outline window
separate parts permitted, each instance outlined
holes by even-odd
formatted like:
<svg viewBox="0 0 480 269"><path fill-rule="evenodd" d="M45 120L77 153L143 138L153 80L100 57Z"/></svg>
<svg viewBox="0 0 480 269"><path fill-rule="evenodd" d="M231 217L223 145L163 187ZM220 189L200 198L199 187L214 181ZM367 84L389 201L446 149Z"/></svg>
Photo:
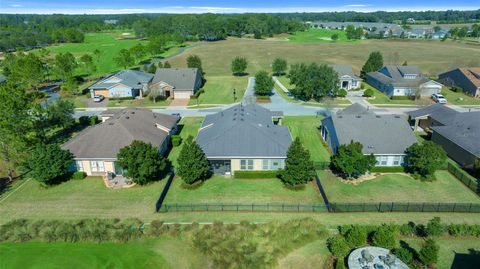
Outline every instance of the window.
<svg viewBox="0 0 480 269"><path fill-rule="evenodd" d="M394 166L397 166L401 164L401 158L402 160L401 156L394 156L393 163Z"/></svg>
<svg viewBox="0 0 480 269"><path fill-rule="evenodd" d="M262 162L262 169L265 170L277 170L284 167L285 164L283 159L263 159Z"/></svg>
<svg viewBox="0 0 480 269"><path fill-rule="evenodd" d="M83 162L81 161L76 161L76 170L79 171L83 172L84 170L83 166Z"/></svg>
<svg viewBox="0 0 480 269"><path fill-rule="evenodd" d="M389 156L377 156L376 159L377 162L376 163L377 166L385 166L387 165L388 157Z"/></svg>
<svg viewBox="0 0 480 269"><path fill-rule="evenodd" d="M240 160L240 170L253 170L253 160Z"/></svg>
<svg viewBox="0 0 480 269"><path fill-rule="evenodd" d="M105 170L104 166L104 162L102 161L91 161L90 163L91 167L91 171L94 172L104 172Z"/></svg>
<svg viewBox="0 0 480 269"><path fill-rule="evenodd" d="M270 170L270 163L269 165L270 160L266 159L263 159L262 162L262 170Z"/></svg>

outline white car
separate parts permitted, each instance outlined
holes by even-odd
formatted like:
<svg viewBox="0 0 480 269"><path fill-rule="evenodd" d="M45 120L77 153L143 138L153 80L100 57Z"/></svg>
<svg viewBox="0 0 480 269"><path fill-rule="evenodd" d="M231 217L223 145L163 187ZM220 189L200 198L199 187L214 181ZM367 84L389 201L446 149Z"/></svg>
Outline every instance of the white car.
<svg viewBox="0 0 480 269"><path fill-rule="evenodd" d="M106 98L102 95L95 95L93 99L95 103L96 102L101 102Z"/></svg>
<svg viewBox="0 0 480 269"><path fill-rule="evenodd" d="M433 94L432 96L432 100L433 100L438 103L445 104L447 103L447 100L443 95L439 94Z"/></svg>

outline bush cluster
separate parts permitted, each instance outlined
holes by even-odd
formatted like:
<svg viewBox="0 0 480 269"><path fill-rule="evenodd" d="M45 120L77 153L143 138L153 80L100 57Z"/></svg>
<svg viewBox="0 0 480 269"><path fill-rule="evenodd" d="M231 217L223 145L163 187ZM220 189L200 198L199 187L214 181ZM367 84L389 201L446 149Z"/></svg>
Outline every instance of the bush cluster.
<svg viewBox="0 0 480 269"><path fill-rule="evenodd" d="M78 172L74 172L72 175L72 179L76 180L80 180L85 178L86 177L86 173L81 171L76 171Z"/></svg>
<svg viewBox="0 0 480 269"><path fill-rule="evenodd" d="M370 172L383 173L401 173L405 172L405 168L402 166L374 166L370 171Z"/></svg>
<svg viewBox="0 0 480 269"><path fill-rule="evenodd" d="M266 179L273 178L277 177L278 171L273 170L271 171L245 171L241 170L243 171L235 171L234 176L234 178L239 179Z"/></svg>
<svg viewBox="0 0 480 269"><path fill-rule="evenodd" d="M171 137L172 145L175 147L179 146L181 144L182 140L181 136L179 135L172 135Z"/></svg>
<svg viewBox="0 0 480 269"><path fill-rule="evenodd" d="M342 98L346 97L348 93L347 94L347 90L343 89L339 89L341 90L338 90L337 95L338 97L342 97Z"/></svg>
<svg viewBox="0 0 480 269"><path fill-rule="evenodd" d="M414 100L415 98L415 96L393 96L392 95L391 100Z"/></svg>
<svg viewBox="0 0 480 269"><path fill-rule="evenodd" d="M370 97L374 96L374 91L370 88L369 88L365 90L363 94L364 97Z"/></svg>
<svg viewBox="0 0 480 269"><path fill-rule="evenodd" d="M79 119L79 124L82 126L92 126L98 123L99 121L98 116L94 115L95 116L81 116Z"/></svg>
<svg viewBox="0 0 480 269"><path fill-rule="evenodd" d="M32 240L46 242L124 242L141 237L143 234L143 223L136 219L121 221L117 219L88 219L76 221L46 221L42 220L38 221L32 221L21 219L14 220L5 224L0 227L0 242L23 242Z"/></svg>

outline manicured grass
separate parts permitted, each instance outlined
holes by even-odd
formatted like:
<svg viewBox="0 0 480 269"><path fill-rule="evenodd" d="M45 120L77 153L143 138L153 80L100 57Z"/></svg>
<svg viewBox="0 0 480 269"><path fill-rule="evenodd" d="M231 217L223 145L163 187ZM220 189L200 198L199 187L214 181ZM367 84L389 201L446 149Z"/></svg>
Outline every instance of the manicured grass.
<svg viewBox="0 0 480 269"><path fill-rule="evenodd" d="M153 215L155 210L155 204L166 181L164 180L144 186L137 186L130 188L117 190L107 189L104 184L102 179L98 177L90 177L83 180L71 180L56 186L47 188L41 187L37 181L31 179L26 182L20 182L14 185L11 190L1 196L5 200L0 200L0 222L5 222L12 219L19 218L39 219L52 218L85 218L89 217L110 218L143 218L149 215Z"/></svg>
<svg viewBox="0 0 480 269"><path fill-rule="evenodd" d="M243 77L229 76L206 76L206 82L203 88L206 91L200 95L198 100L198 104L228 104L234 102L233 95L233 88L236 92L236 98L235 102L239 102L243 97L248 81L248 77L244 76ZM197 100L191 99L188 105L197 105Z"/></svg>
<svg viewBox="0 0 480 269"><path fill-rule="evenodd" d="M417 65L427 76L435 76L439 73L448 69L452 64L452 59L459 63L470 63L471 66L480 65L480 59L471 56L480 54L480 46L465 44L453 41L440 42L433 40L363 40L359 42L288 42L284 41L231 38L216 42L203 43L199 46L190 49L178 56L168 59L173 66L186 66L186 58L192 54L198 55L202 60L203 69L208 76L231 76L230 66L232 59L237 56L242 56L248 59L247 71L251 76L261 69L271 72L271 64L275 58L280 57L286 59L289 65L302 62L309 63L349 64L353 66L354 71L358 73L372 51L380 51L384 55L384 64L391 64L397 57L394 52L398 53L400 62L407 61L409 65Z"/></svg>
<svg viewBox="0 0 480 269"><path fill-rule="evenodd" d="M317 240L292 251L284 257L279 259L276 267L274 267L278 269L282 269L301 268L306 269L323 268L322 266L330 254L326 244L326 240Z"/></svg>
<svg viewBox="0 0 480 269"><path fill-rule="evenodd" d="M179 178L174 179L166 198L165 204L186 203L188 204L203 203L249 204L253 203L260 204L274 203L281 204L311 204L322 203L322 199L312 182L307 184L303 190L292 190L285 188L282 182L278 179L235 179L215 176L207 180L197 188L192 190L188 190L181 187L183 181Z"/></svg>
<svg viewBox="0 0 480 269"><path fill-rule="evenodd" d="M185 242L181 240L162 237L163 238L136 240L122 244L116 243L58 243L29 242L21 243L4 243L0 244L0 251L2 254L0 261L0 268L156 268L198 268L205 267L207 263L204 257L194 250Z"/></svg>
<svg viewBox="0 0 480 269"><path fill-rule="evenodd" d="M152 100L147 97L146 97L142 99L126 100L108 100L108 102L107 106L110 107L132 107L130 106L137 107L146 107L146 106L150 107L155 107L155 106L159 107L164 106L168 106L172 100L168 99L162 100L157 100L154 104L153 100Z"/></svg>
<svg viewBox="0 0 480 269"><path fill-rule="evenodd" d="M439 259L437 264L439 268L464 269L471 268L477 268L480 263L480 255L478 254L480 251L480 241L477 239L437 239L436 241L440 248L438 257ZM412 247L416 250L419 251L424 240L418 239L407 239L406 242Z"/></svg>
<svg viewBox="0 0 480 269"><path fill-rule="evenodd" d="M322 139L319 130L321 117L311 116L288 116L283 119L282 124L288 126L293 138L299 137L303 144L310 152L312 160L316 162L325 162L330 160L330 154L329 152L322 143Z"/></svg>
<svg viewBox="0 0 480 269"><path fill-rule="evenodd" d="M70 43L51 46L46 48L48 50L52 53L52 57L59 53L69 52L78 58L85 54L89 54L94 58L94 62L96 66L96 71L91 74L90 77L97 77L121 70L122 68L115 63L114 59L122 49L128 49L139 43L146 45L147 41L141 41L137 39L120 39L118 32L104 32L100 33L89 33L85 34L85 39L83 43ZM179 49L173 46L176 44L170 44L171 48L157 57L164 57L174 53ZM96 57L93 53L95 49L99 49L100 53L99 61L97 61ZM77 68L77 74L84 74L86 71L81 68ZM147 55L144 60L150 58Z"/></svg>
<svg viewBox="0 0 480 269"><path fill-rule="evenodd" d="M441 93L444 95L448 102L448 103L458 105L480 105L480 99L472 97L463 93L457 92L455 92L449 89L444 88Z"/></svg>
<svg viewBox="0 0 480 269"><path fill-rule="evenodd" d="M359 40L351 40L347 39L346 32L341 30L321 29L315 29L311 28L304 31L299 31L294 33L294 35L288 38L288 41L295 42L354 42ZM336 41L331 39L333 34L337 34L338 38Z"/></svg>
<svg viewBox="0 0 480 269"><path fill-rule="evenodd" d="M190 135L194 137L195 138L202 123L204 118L202 117L186 117L182 118L178 125L179 130L180 130L179 134L183 140L181 145L176 147L173 147L170 152L168 156L168 158L172 163L175 167L177 164L177 159L184 142Z"/></svg>
<svg viewBox="0 0 480 269"><path fill-rule="evenodd" d="M449 173L445 171L436 171L436 181L430 182L423 182L401 174L390 174L381 176L375 179L362 182L357 185L349 184L342 182L336 177L329 172L322 170L319 174L322 184L330 201L333 202L350 202L354 203L369 202L420 202L443 203L480 203L480 198Z"/></svg>

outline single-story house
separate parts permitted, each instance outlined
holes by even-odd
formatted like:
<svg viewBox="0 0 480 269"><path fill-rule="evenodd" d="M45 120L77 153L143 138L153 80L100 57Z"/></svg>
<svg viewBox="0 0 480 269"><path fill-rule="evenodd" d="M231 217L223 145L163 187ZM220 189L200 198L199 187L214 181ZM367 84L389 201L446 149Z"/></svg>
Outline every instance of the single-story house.
<svg viewBox="0 0 480 269"><path fill-rule="evenodd" d="M389 97L396 96L414 96L418 95L423 96L429 96L435 93L441 92L443 85L424 76L416 66L385 66L378 71L367 73L367 83L384 93Z"/></svg>
<svg viewBox="0 0 480 269"><path fill-rule="evenodd" d="M355 75L351 66L347 65L336 64L330 66L337 72L339 79L339 88L341 88L347 90L351 90L360 88L362 79Z"/></svg>
<svg viewBox="0 0 480 269"><path fill-rule="evenodd" d="M202 76L200 72L197 68L157 68L154 78L149 87L150 90L160 90L164 98L172 97L175 99L189 99L198 89L202 87Z"/></svg>
<svg viewBox="0 0 480 269"><path fill-rule="evenodd" d="M148 88L149 83L153 79L153 75L142 71L134 70L123 70L99 81L91 86L89 88L92 98L96 95L102 95L107 98L113 98L138 97L142 98L145 92Z"/></svg>
<svg viewBox="0 0 480 269"><path fill-rule="evenodd" d="M440 29L442 30L437 31L432 34L432 39L439 40L437 39L442 39L446 37L449 37L450 35L448 30Z"/></svg>
<svg viewBox="0 0 480 269"><path fill-rule="evenodd" d="M283 113L271 111L256 104L245 105L239 104L222 111L205 117L198 134L196 141L205 153L215 174L221 174L232 175L239 170L276 170L284 167L287 151L292 141L292 137L287 126L278 125L274 123L274 119L283 117Z"/></svg>
<svg viewBox="0 0 480 269"><path fill-rule="evenodd" d="M467 169L471 169L474 165L476 160L480 159L480 111L470 112L459 112L440 104L437 104L414 111L408 113L411 119L415 121L415 126L420 126L427 130L431 130L432 135L431 140L435 143L443 147L449 157Z"/></svg>
<svg viewBox="0 0 480 269"><path fill-rule="evenodd" d="M322 120L321 129L321 136L335 154L337 152L340 145L348 144L352 141L361 143L363 146L363 154L368 155L373 154L377 161L376 166L399 166L403 165L407 148L417 141L408 123L404 117L397 115L378 115L362 105L356 103Z"/></svg>
<svg viewBox="0 0 480 269"><path fill-rule="evenodd" d="M452 87L458 87L462 88L464 93L468 94L475 97L480 97L480 67L465 67L463 68L458 68L439 74L439 81L445 85Z"/></svg>
<svg viewBox="0 0 480 269"><path fill-rule="evenodd" d="M90 127L84 130L62 146L63 149L68 150L74 155L75 165L76 170L85 172L88 175L105 175L108 171L118 175L122 175L122 169L116 162L118 153L120 149L131 144L135 140L150 143L159 149L159 154L163 154L167 151L170 141L170 136L176 132L178 117L154 112L144 109L132 108L116 111L106 111L102 116L102 123Z"/></svg>

